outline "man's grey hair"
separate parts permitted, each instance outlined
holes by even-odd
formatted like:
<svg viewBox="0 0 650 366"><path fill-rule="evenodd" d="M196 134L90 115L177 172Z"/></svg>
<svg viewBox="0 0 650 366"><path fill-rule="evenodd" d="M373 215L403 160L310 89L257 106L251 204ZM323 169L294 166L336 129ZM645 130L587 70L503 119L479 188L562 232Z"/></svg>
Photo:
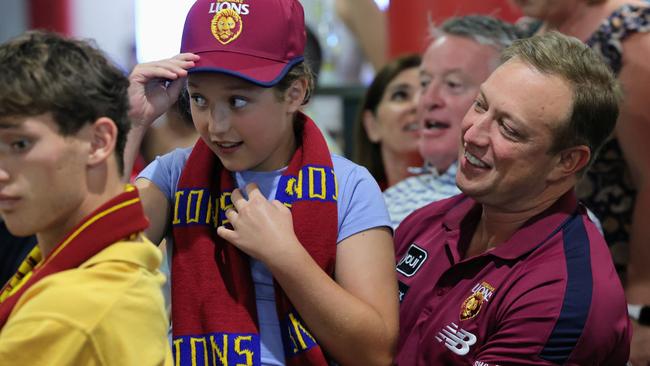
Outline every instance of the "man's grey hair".
<svg viewBox="0 0 650 366"><path fill-rule="evenodd" d="M429 32L431 37L435 39L446 34L470 38L478 43L493 46L499 51L511 45L513 42L521 37L519 30L513 24L485 15L469 15L465 16L449 18L439 26L437 26L431 22Z"/></svg>

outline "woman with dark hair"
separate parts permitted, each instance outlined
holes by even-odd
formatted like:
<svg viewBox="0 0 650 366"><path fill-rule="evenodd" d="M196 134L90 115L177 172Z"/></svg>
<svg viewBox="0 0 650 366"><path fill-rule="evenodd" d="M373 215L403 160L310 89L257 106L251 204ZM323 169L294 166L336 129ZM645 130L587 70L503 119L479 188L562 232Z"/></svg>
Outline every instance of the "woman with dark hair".
<svg viewBox="0 0 650 366"><path fill-rule="evenodd" d="M418 70L421 60L420 55L408 55L394 60L380 70L367 90L359 112L355 129L355 142L353 160L367 168L383 189L387 188L405 178L409 175L407 168L413 166L421 166L422 159L418 151L418 134L419 126L416 116L416 110L418 90Z"/></svg>

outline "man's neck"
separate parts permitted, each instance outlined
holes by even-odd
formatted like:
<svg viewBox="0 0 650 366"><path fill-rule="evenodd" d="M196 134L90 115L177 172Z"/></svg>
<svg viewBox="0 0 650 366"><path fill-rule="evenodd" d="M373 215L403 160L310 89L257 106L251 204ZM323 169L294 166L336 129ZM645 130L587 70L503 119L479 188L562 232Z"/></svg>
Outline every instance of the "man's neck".
<svg viewBox="0 0 650 366"><path fill-rule="evenodd" d="M452 160L450 161L426 161L426 163L425 163L431 170L435 170L435 174L440 175L440 176L446 174L448 171L452 166L453 165L457 163L457 160Z"/></svg>
<svg viewBox="0 0 650 366"><path fill-rule="evenodd" d="M491 250L499 246L505 242L531 218L541 213L547 209L557 201L560 197L554 196L553 198L539 202L534 205L517 210L506 211L494 206L482 205L482 210L481 217L477 226L465 255L466 258L475 256Z"/></svg>

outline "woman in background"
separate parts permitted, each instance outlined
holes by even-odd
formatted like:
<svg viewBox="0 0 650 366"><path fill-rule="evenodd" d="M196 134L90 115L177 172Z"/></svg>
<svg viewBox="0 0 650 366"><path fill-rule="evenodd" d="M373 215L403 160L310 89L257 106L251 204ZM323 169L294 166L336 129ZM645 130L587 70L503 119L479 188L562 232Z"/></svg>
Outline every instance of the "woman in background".
<svg viewBox="0 0 650 366"><path fill-rule="evenodd" d="M396 59L389 63L380 70L367 90L359 112L355 129L355 142L353 160L357 163L366 167L377 181L383 190L409 176L408 167L418 167L422 165L422 159L418 151L418 134L419 126L416 116L416 109L419 86L418 77L418 70L421 60L420 55L409 55Z"/></svg>

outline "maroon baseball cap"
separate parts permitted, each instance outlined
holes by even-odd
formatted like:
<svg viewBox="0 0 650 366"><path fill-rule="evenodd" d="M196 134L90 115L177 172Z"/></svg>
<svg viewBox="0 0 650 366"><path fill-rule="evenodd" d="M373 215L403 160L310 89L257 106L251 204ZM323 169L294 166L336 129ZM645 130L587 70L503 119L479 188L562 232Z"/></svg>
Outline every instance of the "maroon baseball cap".
<svg viewBox="0 0 650 366"><path fill-rule="evenodd" d="M298 0L197 0L190 10L186 18L181 45L181 53L189 52L200 55L200 59L189 72L219 72L239 77L261 86L269 87L278 83L295 64L302 62L306 39L303 8Z"/></svg>

